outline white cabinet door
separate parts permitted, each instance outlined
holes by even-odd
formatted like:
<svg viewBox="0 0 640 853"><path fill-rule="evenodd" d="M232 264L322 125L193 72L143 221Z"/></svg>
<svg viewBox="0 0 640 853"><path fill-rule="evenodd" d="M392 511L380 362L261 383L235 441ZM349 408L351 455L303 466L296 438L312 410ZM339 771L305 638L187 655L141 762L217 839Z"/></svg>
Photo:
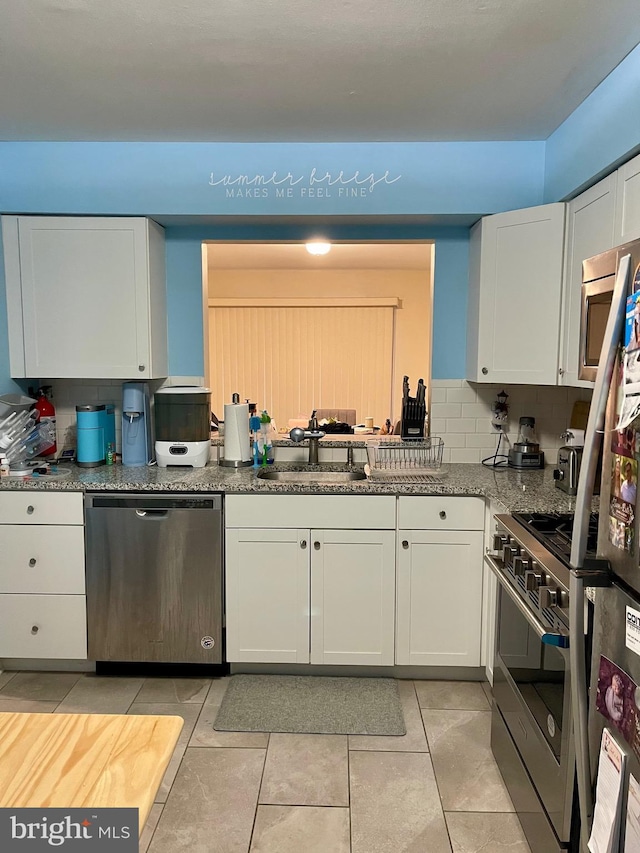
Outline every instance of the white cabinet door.
<svg viewBox="0 0 640 853"><path fill-rule="evenodd" d="M3 217L3 232L6 260L11 366L12 375L19 377L145 379L167 375L167 341L163 230L144 218L66 217Z"/></svg>
<svg viewBox="0 0 640 853"><path fill-rule="evenodd" d="M309 663L309 530L281 529L226 529L226 621L227 659L231 662L290 663Z"/></svg>
<svg viewBox="0 0 640 853"><path fill-rule="evenodd" d="M640 154L617 169L617 188L615 230L615 246L639 238L640 238Z"/></svg>
<svg viewBox="0 0 640 853"><path fill-rule="evenodd" d="M564 204L558 203L484 217L471 231L467 353L467 379L476 382L555 385L557 381L564 232Z"/></svg>
<svg viewBox="0 0 640 853"><path fill-rule="evenodd" d="M442 666L479 666L481 657L481 628L483 573L483 531L412 531L400 530L398 534L396 644L396 664Z"/></svg>
<svg viewBox="0 0 640 853"><path fill-rule="evenodd" d="M563 385L579 387L593 387L593 383L578 379L578 370L580 339L582 263L585 259L614 247L620 241L615 238L614 227L616 192L616 174L614 173L571 201L568 206L565 251L565 263L562 312L563 320L559 382Z"/></svg>
<svg viewBox="0 0 640 853"><path fill-rule="evenodd" d="M85 594L85 565L84 530L82 526L62 525L22 525L0 524L0 593Z"/></svg>
<svg viewBox="0 0 640 853"><path fill-rule="evenodd" d="M75 659L87 659L86 597L81 595L36 595L24 594L4 595L0 596L0 658Z"/></svg>
<svg viewBox="0 0 640 853"><path fill-rule="evenodd" d="M317 664L349 664L394 665L394 614L395 532L367 530L311 530L311 662Z"/></svg>

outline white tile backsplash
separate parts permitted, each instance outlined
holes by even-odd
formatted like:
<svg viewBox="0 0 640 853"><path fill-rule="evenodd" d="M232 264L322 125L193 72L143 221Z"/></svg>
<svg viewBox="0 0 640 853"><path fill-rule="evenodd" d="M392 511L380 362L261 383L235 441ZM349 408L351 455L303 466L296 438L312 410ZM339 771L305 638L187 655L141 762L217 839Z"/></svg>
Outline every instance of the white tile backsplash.
<svg viewBox="0 0 640 853"><path fill-rule="evenodd" d="M530 415L536 418L536 430L547 464L555 464L558 448L562 443L560 435L568 425L573 403L577 400L591 400L591 390L548 386L502 386L471 383L461 380L433 380L431 384L431 434L443 437L445 444L443 462L477 462L495 452L498 434L491 424L491 412L497 393L503 390L508 394L509 414L507 425L507 436L510 442L516 442L519 421L520 416ZM41 384L51 384L53 389L53 401L56 408L58 446L75 445L76 404L87 402L112 403L116 406L116 441L118 453L121 447L121 414L122 380L43 380ZM151 394L164 384L203 384L202 377L175 377L165 380L149 381ZM286 448L290 452L282 454L281 461L303 461L300 456L307 458L308 450L299 448ZM339 449L333 448L322 461L340 462ZM506 452L504 440L500 452ZM356 462L366 461L364 456Z"/></svg>
<svg viewBox="0 0 640 853"><path fill-rule="evenodd" d="M516 442L518 433L519 417L532 415L536 420L536 431L547 464L555 465L558 449L564 442L559 436L568 426L574 401L591 399L591 389L544 386L502 386L471 383L461 380L433 380L431 386L431 434L442 437L445 444L443 462L477 462L495 453L499 434L491 425L492 408L498 393L503 390L508 394L509 414L507 424L507 437L510 443ZM506 453L509 446L503 439L500 451Z"/></svg>

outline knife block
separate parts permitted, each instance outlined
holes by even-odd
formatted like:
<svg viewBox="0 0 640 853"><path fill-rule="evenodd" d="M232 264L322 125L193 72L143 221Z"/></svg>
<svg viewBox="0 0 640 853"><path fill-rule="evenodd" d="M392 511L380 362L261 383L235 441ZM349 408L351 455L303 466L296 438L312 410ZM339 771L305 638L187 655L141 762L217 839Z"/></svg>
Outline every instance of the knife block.
<svg viewBox="0 0 640 853"><path fill-rule="evenodd" d="M408 398L403 401L401 423L401 436L402 440L421 439L425 438L426 403L419 403L415 398Z"/></svg>

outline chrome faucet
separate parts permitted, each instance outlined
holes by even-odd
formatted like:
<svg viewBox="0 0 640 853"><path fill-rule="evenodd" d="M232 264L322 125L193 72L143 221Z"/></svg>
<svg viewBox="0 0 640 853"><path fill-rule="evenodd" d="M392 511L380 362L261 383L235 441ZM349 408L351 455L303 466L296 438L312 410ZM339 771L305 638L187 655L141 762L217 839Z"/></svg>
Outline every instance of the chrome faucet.
<svg viewBox="0 0 640 853"><path fill-rule="evenodd" d="M299 427L295 427L290 431L289 438L297 444L307 439L309 440L309 456L308 460L309 464L318 464L318 450L319 440L325 436L325 432L318 429L318 422L316 416L316 410L313 410L309 421L307 431Z"/></svg>

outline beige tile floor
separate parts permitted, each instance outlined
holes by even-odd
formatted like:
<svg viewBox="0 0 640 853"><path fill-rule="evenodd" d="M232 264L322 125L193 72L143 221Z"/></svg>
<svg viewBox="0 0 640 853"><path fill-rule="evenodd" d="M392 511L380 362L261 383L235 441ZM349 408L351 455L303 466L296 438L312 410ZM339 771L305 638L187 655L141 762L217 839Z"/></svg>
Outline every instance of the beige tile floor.
<svg viewBox="0 0 640 853"><path fill-rule="evenodd" d="M489 747L490 711L487 686L471 682L399 681L407 731L404 737L233 733L215 732L212 726L229 679L166 679L118 678L62 673L0 673L0 711L13 711L178 714L186 721L141 839L140 853L402 853L530 853Z"/></svg>

